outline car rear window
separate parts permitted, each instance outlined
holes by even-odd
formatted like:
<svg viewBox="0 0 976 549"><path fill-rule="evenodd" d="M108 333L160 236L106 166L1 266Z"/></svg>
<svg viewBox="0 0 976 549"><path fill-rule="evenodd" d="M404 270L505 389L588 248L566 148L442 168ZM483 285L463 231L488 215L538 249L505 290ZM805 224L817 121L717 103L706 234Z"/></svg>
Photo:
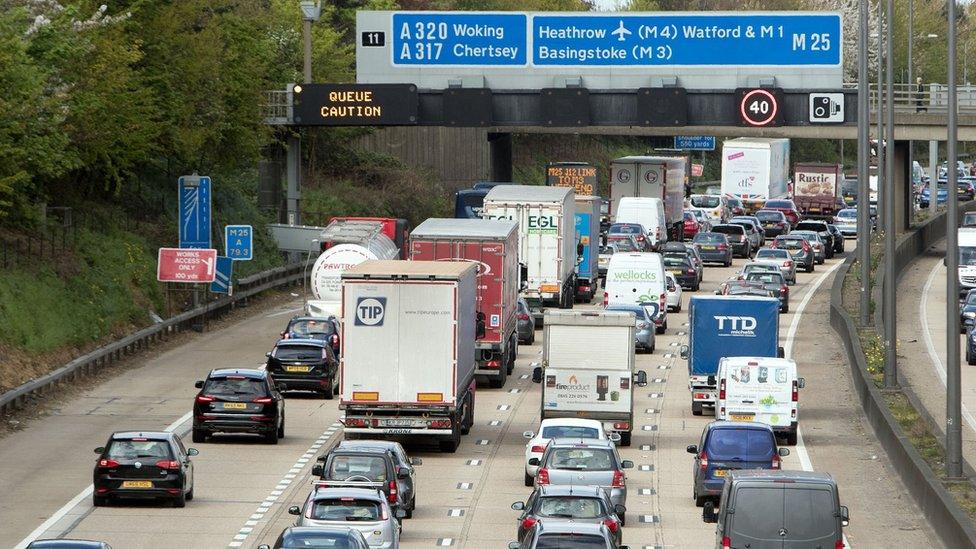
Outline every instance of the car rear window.
<svg viewBox="0 0 976 549"><path fill-rule="evenodd" d="M761 221L781 221L785 216L782 212L774 211L756 211L755 216Z"/></svg>
<svg viewBox="0 0 976 549"><path fill-rule="evenodd" d="M772 269L771 269L765 272L751 272L746 275L746 281L753 281L761 282L769 284L771 283L782 284L783 282L783 276L778 272L772 272Z"/></svg>
<svg viewBox="0 0 976 549"><path fill-rule="evenodd" d="M165 440L137 438L132 439L121 439L113 440L106 452L106 457L112 459L147 459L151 458L160 459L169 459L173 456L169 443Z"/></svg>
<svg viewBox="0 0 976 549"><path fill-rule="evenodd" d="M281 542L282 549L297 549L301 548L324 549L355 549L355 546L350 543L348 534L344 533L332 532L325 531L321 532L305 531L301 533L288 532L282 535Z"/></svg>
<svg viewBox="0 0 976 549"><path fill-rule="evenodd" d="M693 242L698 243L720 243L726 241L725 235L704 233L699 233L694 237Z"/></svg>
<svg viewBox="0 0 976 549"><path fill-rule="evenodd" d="M600 438L599 431L593 427L575 426L548 426L543 428L541 437L549 439L566 437L571 438L594 439Z"/></svg>
<svg viewBox="0 0 976 549"><path fill-rule="evenodd" d="M837 215L837 217L844 218L849 218L856 219L857 214L856 210L841 210Z"/></svg>
<svg viewBox="0 0 976 549"><path fill-rule="evenodd" d="M696 219L695 215L690 212L687 211L683 213L683 217L685 221L686 220L696 221Z"/></svg>
<svg viewBox="0 0 976 549"><path fill-rule="evenodd" d="M614 305L607 308L606 311L621 312L629 312L635 315L637 322L643 322L647 320L647 314L646 309L638 305L631 306L619 305ZM558 438L557 436L552 438Z"/></svg>
<svg viewBox="0 0 976 549"><path fill-rule="evenodd" d="M795 230L805 230L818 232L822 232L827 230L826 225L822 223L812 222L801 222L796 225Z"/></svg>
<svg viewBox="0 0 976 549"><path fill-rule="evenodd" d="M272 356L280 360L312 360L322 358L324 348L315 346L283 345L277 345Z"/></svg>
<svg viewBox="0 0 976 549"><path fill-rule="evenodd" d="M599 448L554 448L547 462L549 468L585 471L602 471L614 469L614 458L608 450Z"/></svg>
<svg viewBox="0 0 976 549"><path fill-rule="evenodd" d="M728 224L726 225L720 225L713 227L712 231L717 233L728 234L742 235L745 233L745 229L739 225Z"/></svg>
<svg viewBox="0 0 976 549"><path fill-rule="evenodd" d="M607 541L601 536L570 533L561 534L543 534L536 540L535 549L579 549L596 548L605 549L607 546Z"/></svg>
<svg viewBox="0 0 976 549"><path fill-rule="evenodd" d="M756 259L765 259L767 258L784 259L788 257L788 252L784 250L770 249L767 248L758 250L756 255Z"/></svg>
<svg viewBox="0 0 976 549"><path fill-rule="evenodd" d="M785 526L790 540L809 540L827 537L834 537L837 523L834 497L831 491L824 489L794 487L785 490Z"/></svg>
<svg viewBox="0 0 976 549"><path fill-rule="evenodd" d="M602 501L597 498L593 498L573 496L551 496L540 498L538 503L536 513L542 516L562 518L583 519L598 518L607 514Z"/></svg>
<svg viewBox="0 0 976 549"><path fill-rule="evenodd" d="M783 526L783 502L782 487L741 487L736 491L734 504L736 512L732 517L732 532L746 538L766 541L771 539L781 543L780 530Z"/></svg>
<svg viewBox="0 0 976 549"><path fill-rule="evenodd" d="M788 250L799 249L803 247L803 239L796 238L789 239L777 240L777 245L782 247Z"/></svg>
<svg viewBox="0 0 976 549"><path fill-rule="evenodd" d="M326 478L330 480L346 480L353 477L364 477L375 482L385 482L387 478L387 468L385 459L379 456L355 455L338 455L333 457Z"/></svg>
<svg viewBox="0 0 976 549"><path fill-rule="evenodd" d="M240 376L229 376L225 377L212 377L208 379L203 389L204 393L212 395L245 395L266 396L266 385L264 380L251 378Z"/></svg>
<svg viewBox="0 0 976 549"><path fill-rule="evenodd" d="M791 201L775 200L770 200L765 203L765 207L770 208L793 209L794 205Z"/></svg>
<svg viewBox="0 0 976 549"><path fill-rule="evenodd" d="M382 510L379 501L354 498L349 498L332 498L316 500L312 503L311 518L315 520L356 521L375 521L380 519Z"/></svg>
<svg viewBox="0 0 976 549"><path fill-rule="evenodd" d="M720 202L720 197L716 196L691 196L691 202L692 206L700 208L715 208L719 206Z"/></svg>
<svg viewBox="0 0 976 549"><path fill-rule="evenodd" d="M611 235L607 238L609 242L613 242L617 247L617 252L631 252L638 251L638 248L631 237L624 235L616 236Z"/></svg>
<svg viewBox="0 0 976 549"><path fill-rule="evenodd" d="M609 228L608 233L611 234L641 234L643 231L640 225L632 224L614 224Z"/></svg>
<svg viewBox="0 0 976 549"><path fill-rule="evenodd" d="M766 430L742 428L744 429L713 429L709 435L706 444L706 451L709 458L721 461L739 458L752 461L771 459L774 453L775 443L772 433Z"/></svg>
<svg viewBox="0 0 976 549"><path fill-rule="evenodd" d="M664 257L664 265L667 267L679 267L690 266L690 261L684 256L669 255Z"/></svg>
<svg viewBox="0 0 976 549"><path fill-rule="evenodd" d="M333 322L310 320L300 320L290 324L289 331L299 337L327 336L336 332Z"/></svg>

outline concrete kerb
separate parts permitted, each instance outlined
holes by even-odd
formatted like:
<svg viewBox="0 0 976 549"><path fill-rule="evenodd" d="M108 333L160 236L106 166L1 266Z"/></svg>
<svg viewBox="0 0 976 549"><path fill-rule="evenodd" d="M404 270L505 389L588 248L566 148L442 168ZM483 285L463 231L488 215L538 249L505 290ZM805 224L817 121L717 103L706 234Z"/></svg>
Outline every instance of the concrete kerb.
<svg viewBox="0 0 976 549"><path fill-rule="evenodd" d="M912 444L888 408L883 396L867 373L867 366L855 323L843 308L843 284L855 257L851 256L845 260L832 283L830 305L830 323L844 343L851 369L853 383L866 417L896 471L930 524L948 547L965 547L976 548L976 529Z"/></svg>

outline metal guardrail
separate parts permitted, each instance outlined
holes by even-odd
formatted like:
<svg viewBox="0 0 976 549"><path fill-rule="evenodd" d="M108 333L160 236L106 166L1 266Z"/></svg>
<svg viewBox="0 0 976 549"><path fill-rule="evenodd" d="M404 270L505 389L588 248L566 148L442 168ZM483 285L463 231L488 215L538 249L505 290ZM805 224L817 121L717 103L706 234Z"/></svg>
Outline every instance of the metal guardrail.
<svg viewBox="0 0 976 549"><path fill-rule="evenodd" d="M946 114L948 110L948 85L934 83L924 84L921 92L916 84L894 84L892 97L896 113L941 114ZM976 114L976 86L957 86L957 105L959 113ZM869 103L872 111L876 110L879 97L888 99L884 89L879 93L878 87L875 82L869 86ZM857 89L858 85L854 83L845 83L844 89Z"/></svg>
<svg viewBox="0 0 976 549"><path fill-rule="evenodd" d="M304 263L295 263L272 269L239 279L233 296L226 296L141 330L75 359L47 374L0 395L0 416L20 408L32 397L40 397L64 382L72 382L98 371L107 365L144 350L170 335L178 333L190 327L200 318L218 314L227 310L255 295L270 289L301 281Z"/></svg>

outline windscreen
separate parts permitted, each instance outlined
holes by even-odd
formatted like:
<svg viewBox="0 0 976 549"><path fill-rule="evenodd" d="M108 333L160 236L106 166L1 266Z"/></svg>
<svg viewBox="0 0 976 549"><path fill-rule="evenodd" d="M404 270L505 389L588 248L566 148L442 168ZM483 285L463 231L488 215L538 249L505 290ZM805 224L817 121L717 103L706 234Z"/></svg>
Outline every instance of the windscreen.
<svg viewBox="0 0 976 549"><path fill-rule="evenodd" d="M569 496L552 496L540 498L536 513L541 516L574 519L586 519L602 517L606 515L602 501L596 498Z"/></svg>
<svg viewBox="0 0 976 549"><path fill-rule="evenodd" d="M664 263L665 267L685 267L690 266L690 262L685 256L679 256L672 255L664 257Z"/></svg>
<svg viewBox="0 0 976 549"><path fill-rule="evenodd" d="M802 230L818 232L822 232L826 230L825 225L819 223L803 222L799 222L795 228L795 230Z"/></svg>
<svg viewBox="0 0 976 549"><path fill-rule="evenodd" d="M345 480L355 477L363 477L375 482L385 482L387 478L386 462L382 457L362 455L338 455L333 458L326 478L330 480Z"/></svg>
<svg viewBox="0 0 976 549"><path fill-rule="evenodd" d="M781 247L787 250L794 250L803 248L803 243L802 239L796 238L788 239L777 240L777 246Z"/></svg>
<svg viewBox="0 0 976 549"><path fill-rule="evenodd" d="M757 429L722 429L712 429L706 444L706 449L709 459L724 461L739 459L747 461L760 461L771 460L775 450L773 434L769 431Z"/></svg>
<svg viewBox="0 0 976 549"><path fill-rule="evenodd" d="M840 218L851 219L856 219L857 215L856 210L841 210L836 216Z"/></svg>
<svg viewBox="0 0 976 549"><path fill-rule="evenodd" d="M643 231L640 225L634 224L614 224L608 229L608 234L641 234Z"/></svg>
<svg viewBox="0 0 976 549"><path fill-rule="evenodd" d="M204 387L203 392L209 395L241 395L266 396L266 388L263 380L243 377L215 377L208 379Z"/></svg>
<svg viewBox="0 0 976 549"><path fill-rule="evenodd" d="M162 440L140 439L135 439L113 440L106 452L106 458L118 460L141 459L170 459L172 456L171 449L167 441Z"/></svg>
<svg viewBox="0 0 976 549"><path fill-rule="evenodd" d="M705 195L703 196L691 196L691 205L698 208L717 208L720 204L720 196Z"/></svg>
<svg viewBox="0 0 976 549"><path fill-rule="evenodd" d="M275 348L273 357L283 361L294 360L313 360L321 358L323 354L323 350L321 347L311 346L282 345Z"/></svg>
<svg viewBox="0 0 976 549"><path fill-rule="evenodd" d="M959 266L976 266L976 247L959 247Z"/></svg>
<svg viewBox="0 0 976 549"><path fill-rule="evenodd" d="M328 336L335 333L335 328L332 322L319 321L313 320L299 320L291 324L288 331L297 337L303 337Z"/></svg>
<svg viewBox="0 0 976 549"><path fill-rule="evenodd" d="M555 448L552 452L547 463L549 468L567 470L592 471L606 471L614 468L614 460L609 450L598 448Z"/></svg>
<svg viewBox="0 0 976 549"><path fill-rule="evenodd" d="M758 278L754 278L757 274L774 272L779 274L779 267L775 265L751 264L753 265L746 265L743 270L746 280L758 280Z"/></svg>
<svg viewBox="0 0 976 549"><path fill-rule="evenodd" d="M330 499L315 500L312 505L311 518L315 520L346 521L375 521L381 518L381 508L380 503L374 500L351 498L328 498Z"/></svg>
<svg viewBox="0 0 976 549"><path fill-rule="evenodd" d="M568 438L599 439L599 432L596 428L581 426L548 426L543 428L542 433L542 438L550 439L568 437Z"/></svg>
<svg viewBox="0 0 976 549"><path fill-rule="evenodd" d="M607 543L601 536L566 533L568 534L543 534L536 540L535 549L584 549L595 548L606 549Z"/></svg>
<svg viewBox="0 0 976 549"><path fill-rule="evenodd" d="M699 233L694 237L693 242L696 243L720 243L725 241L726 239L723 235L715 234L703 233Z"/></svg>

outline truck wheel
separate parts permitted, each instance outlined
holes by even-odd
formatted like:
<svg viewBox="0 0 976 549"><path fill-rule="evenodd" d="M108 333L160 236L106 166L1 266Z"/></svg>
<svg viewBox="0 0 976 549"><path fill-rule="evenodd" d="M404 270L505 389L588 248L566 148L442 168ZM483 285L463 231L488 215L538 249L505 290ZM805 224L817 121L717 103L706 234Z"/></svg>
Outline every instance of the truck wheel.
<svg viewBox="0 0 976 549"><path fill-rule="evenodd" d="M513 334L509 346L510 351L509 354L509 360L507 373L510 375L513 373L515 365L517 358L518 350L518 341L517 337Z"/></svg>
<svg viewBox="0 0 976 549"><path fill-rule="evenodd" d="M692 414L696 416L700 416L703 415L703 405L700 403L692 402Z"/></svg>
<svg viewBox="0 0 976 549"><path fill-rule="evenodd" d="M497 375L489 378L489 386L492 388L500 388L504 387L506 381L507 375L507 365L500 365L499 371Z"/></svg>
<svg viewBox="0 0 976 549"><path fill-rule="evenodd" d="M439 447L441 452L448 453L455 453L460 443L460 432L458 431L446 438L439 441Z"/></svg>
<svg viewBox="0 0 976 549"><path fill-rule="evenodd" d="M620 445L626 447L631 446L632 436L632 432L621 432L620 435Z"/></svg>
<svg viewBox="0 0 976 549"><path fill-rule="evenodd" d="M473 424L474 420L475 396L473 392L469 394L468 405L461 423L460 430L461 435L468 435Z"/></svg>
<svg viewBox="0 0 976 549"><path fill-rule="evenodd" d="M787 445L795 446L797 443L797 437L798 439L797 431L787 433L785 438Z"/></svg>
<svg viewBox="0 0 976 549"><path fill-rule="evenodd" d="M534 481L534 477L529 475L528 473L524 473L524 486L529 487L533 486Z"/></svg>

